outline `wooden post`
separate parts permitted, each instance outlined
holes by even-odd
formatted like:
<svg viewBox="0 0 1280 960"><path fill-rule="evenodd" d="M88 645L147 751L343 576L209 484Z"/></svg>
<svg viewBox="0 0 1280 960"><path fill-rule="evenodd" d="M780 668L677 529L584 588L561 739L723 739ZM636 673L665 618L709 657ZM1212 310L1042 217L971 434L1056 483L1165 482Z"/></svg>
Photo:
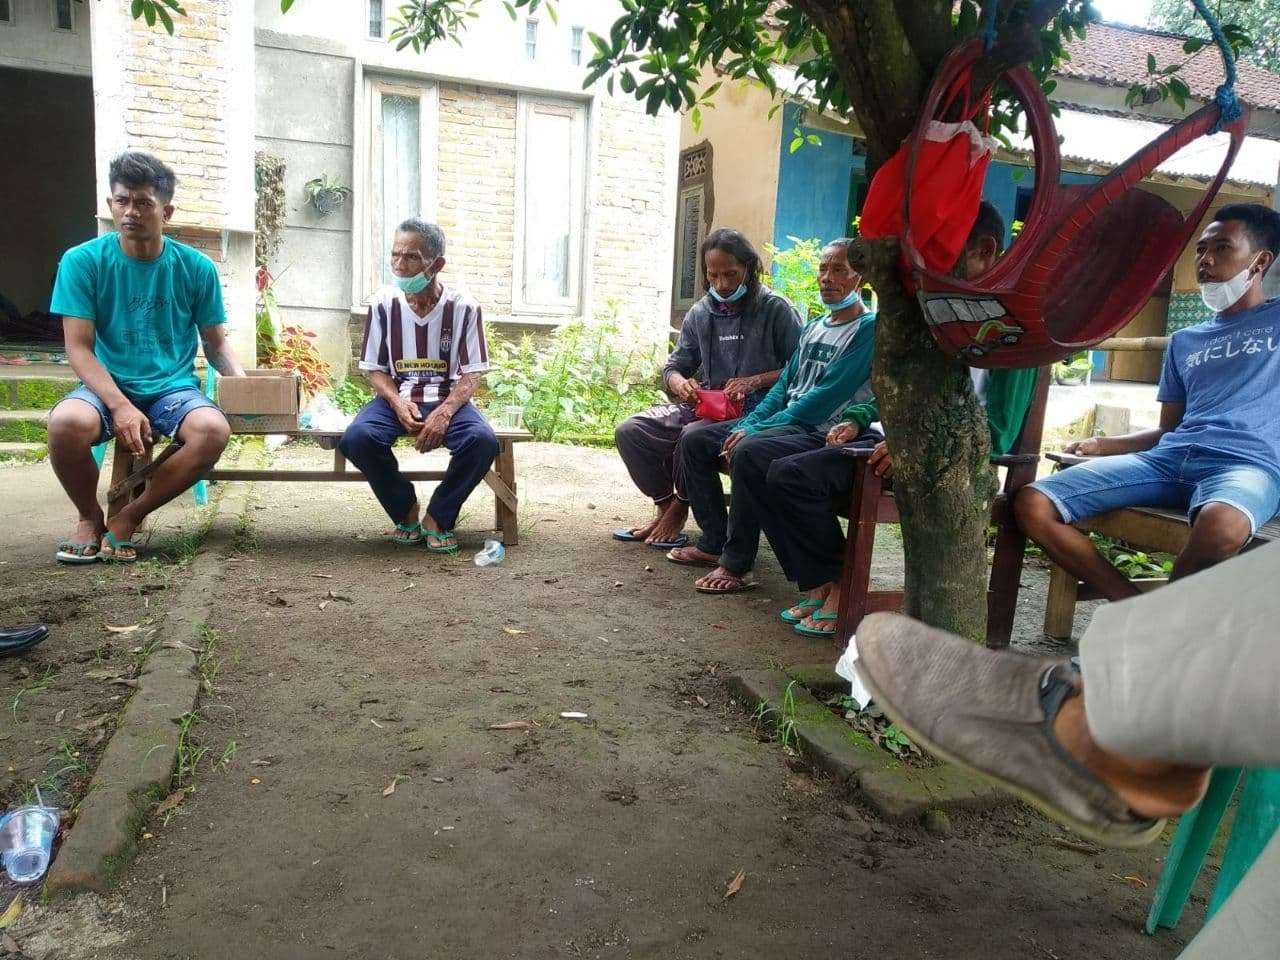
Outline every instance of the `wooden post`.
<svg viewBox="0 0 1280 960"><path fill-rule="evenodd" d="M861 620L870 612L869 593L872 561L879 503L883 490L882 479L876 475L864 456L855 460L853 467L853 488L849 509L849 524L841 582L841 594L835 639L839 642L856 631Z"/></svg>
<svg viewBox="0 0 1280 960"><path fill-rule="evenodd" d="M140 467L150 460L150 450L140 458L136 458L127 448L120 438L116 438L113 444L111 487L115 487L128 478ZM141 486L122 489L117 496L108 500L107 521L113 519L136 495Z"/></svg>
<svg viewBox="0 0 1280 960"><path fill-rule="evenodd" d="M495 496L496 527L502 532L504 545L515 546L519 542L518 519L517 510L508 505L501 496ZM518 496L514 464L514 446L511 440L499 437L499 450L495 464L495 470L499 478L503 481L513 494Z"/></svg>
<svg viewBox="0 0 1280 960"><path fill-rule="evenodd" d="M1072 634L1074 622L1074 613L1080 586L1078 579L1054 563L1051 570L1044 625L1044 634L1055 639L1069 639Z"/></svg>

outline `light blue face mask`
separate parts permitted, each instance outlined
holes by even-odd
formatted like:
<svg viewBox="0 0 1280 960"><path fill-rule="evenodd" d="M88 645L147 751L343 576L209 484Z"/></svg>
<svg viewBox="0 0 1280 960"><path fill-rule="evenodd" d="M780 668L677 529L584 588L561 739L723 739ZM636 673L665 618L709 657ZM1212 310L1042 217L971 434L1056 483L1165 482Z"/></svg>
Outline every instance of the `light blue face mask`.
<svg viewBox="0 0 1280 960"><path fill-rule="evenodd" d="M838 302L832 303L824 301L824 305L832 314L844 310L861 301L861 294L860 289L856 288Z"/></svg>
<svg viewBox="0 0 1280 960"><path fill-rule="evenodd" d="M727 297L720 294L713 285L709 287L708 291L715 300L720 303L733 303L742 299L747 294L747 286L743 282L732 294Z"/></svg>
<svg viewBox="0 0 1280 960"><path fill-rule="evenodd" d="M393 275L393 282L404 294L413 295L423 292L432 282L433 276L424 271L407 277Z"/></svg>

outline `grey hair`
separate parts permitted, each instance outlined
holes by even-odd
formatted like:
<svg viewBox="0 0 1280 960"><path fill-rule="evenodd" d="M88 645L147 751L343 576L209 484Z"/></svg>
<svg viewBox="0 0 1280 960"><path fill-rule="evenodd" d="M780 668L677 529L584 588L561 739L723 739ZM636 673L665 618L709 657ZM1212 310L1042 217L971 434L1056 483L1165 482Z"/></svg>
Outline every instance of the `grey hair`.
<svg viewBox="0 0 1280 960"><path fill-rule="evenodd" d="M824 252L832 250L840 250L844 251L847 263L852 267L851 253L854 242L853 238L842 237L829 242L824 248Z"/></svg>
<svg viewBox="0 0 1280 960"><path fill-rule="evenodd" d="M446 249L446 239L443 231L439 226L427 222L419 217L412 217L401 222L397 228L397 232L409 232L417 234L421 239L431 259L444 256Z"/></svg>

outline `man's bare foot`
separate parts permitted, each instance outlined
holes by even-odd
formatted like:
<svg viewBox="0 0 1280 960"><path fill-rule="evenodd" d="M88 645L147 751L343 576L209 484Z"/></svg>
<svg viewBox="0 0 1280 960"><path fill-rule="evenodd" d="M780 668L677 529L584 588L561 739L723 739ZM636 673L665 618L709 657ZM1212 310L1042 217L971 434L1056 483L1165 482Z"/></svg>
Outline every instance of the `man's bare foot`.
<svg viewBox="0 0 1280 960"><path fill-rule="evenodd" d="M756 584L747 578L750 571L739 574L717 565L712 571L695 581L695 587L699 592L719 594L740 592L754 588Z"/></svg>
<svg viewBox="0 0 1280 960"><path fill-rule="evenodd" d="M386 534L386 538L398 544L408 545L420 542L422 538L422 529L419 520L420 508L416 500L401 522L393 530Z"/></svg>
<svg viewBox="0 0 1280 960"><path fill-rule="evenodd" d="M674 497L667 504L664 510L650 528L644 539L647 544L662 543L671 543L679 538L687 521L689 509L687 504Z"/></svg>
<svg viewBox="0 0 1280 960"><path fill-rule="evenodd" d="M96 514L80 518L74 528L72 534L58 545L56 558L64 562L71 563L88 562L97 558L100 548L100 543L106 528L104 514L99 510Z"/></svg>
<svg viewBox="0 0 1280 960"><path fill-rule="evenodd" d="M1207 769L1125 757L1104 750L1092 738L1086 720L1086 699L1078 694L1064 701L1054 721L1053 730L1060 744L1078 761L1114 791L1135 814L1152 819L1178 816L1198 803L1208 785L1209 773Z"/></svg>
<svg viewBox="0 0 1280 960"><path fill-rule="evenodd" d="M666 555L669 561L684 565L717 567L719 563L719 556L710 554L694 546L684 546L671 549Z"/></svg>

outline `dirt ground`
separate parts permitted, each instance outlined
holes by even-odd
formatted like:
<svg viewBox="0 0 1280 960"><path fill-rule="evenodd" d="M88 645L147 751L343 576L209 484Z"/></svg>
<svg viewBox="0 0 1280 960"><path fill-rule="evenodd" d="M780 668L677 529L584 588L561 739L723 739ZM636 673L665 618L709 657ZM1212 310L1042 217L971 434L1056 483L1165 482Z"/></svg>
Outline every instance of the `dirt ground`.
<svg viewBox="0 0 1280 960"><path fill-rule="evenodd" d="M955 818L950 837L876 822L827 781L810 775L757 730L723 685L726 673L784 663L835 661L833 644L799 639L775 619L792 595L766 550L755 594L711 599L691 590L694 572L665 562L658 551L611 542L608 531L647 512L611 452L527 444L516 455L522 502L522 542L499 568L478 569L469 561L493 512L487 490L477 491L460 524L464 556L451 560L381 542L385 521L365 488L352 484L258 485L243 518L219 514L213 528L231 548L220 579L208 583L211 692L203 697L189 760L199 754L189 796L166 819L153 821L117 895L27 910L13 933L33 960L93 958L735 958L774 954L851 960L1173 958L1202 918L1206 878L1180 931L1149 938L1140 932L1164 848L1089 856L1052 843L1064 833L1024 808ZM6 756L3 800L16 800L31 781L59 769L62 744L92 765L96 718L113 713L128 690L101 677L129 673L135 642L188 572L182 560L206 516L179 502L158 518L152 544L167 556L134 568L56 569L48 558L68 519L46 465L0 470L0 606L5 620L47 618L55 635L29 657L0 662L0 755ZM1028 569L1018 636L1038 642L1045 575ZM889 530L877 573L890 583L897 563ZM318 462L321 451L286 449L277 463ZM489 730L491 723L535 721L531 730ZM746 876L736 897L723 896L739 870ZM561 710L588 713L586 721L559 719ZM139 623L134 635L104 630Z"/></svg>

